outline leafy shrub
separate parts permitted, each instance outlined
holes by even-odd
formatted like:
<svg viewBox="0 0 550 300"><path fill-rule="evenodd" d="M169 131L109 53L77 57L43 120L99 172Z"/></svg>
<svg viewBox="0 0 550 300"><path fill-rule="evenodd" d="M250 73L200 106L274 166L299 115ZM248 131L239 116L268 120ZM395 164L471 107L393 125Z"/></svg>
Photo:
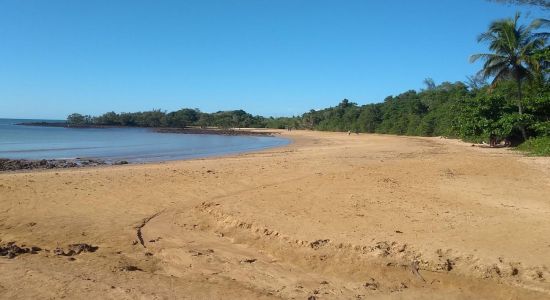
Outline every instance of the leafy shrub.
<svg viewBox="0 0 550 300"><path fill-rule="evenodd" d="M517 149L523 151L527 152L532 155L539 156L550 156L550 136L545 136L547 137L543 137L533 138L529 139L517 147Z"/></svg>

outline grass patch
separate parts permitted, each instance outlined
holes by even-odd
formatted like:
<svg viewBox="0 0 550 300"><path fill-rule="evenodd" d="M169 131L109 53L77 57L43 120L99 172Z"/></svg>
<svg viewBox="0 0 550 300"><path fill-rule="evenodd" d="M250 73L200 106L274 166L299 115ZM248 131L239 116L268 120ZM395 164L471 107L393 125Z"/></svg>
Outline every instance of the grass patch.
<svg viewBox="0 0 550 300"><path fill-rule="evenodd" d="M536 138L532 138L519 145L517 149L521 151L527 152L531 155L538 156L550 156L550 137L540 137Z"/></svg>

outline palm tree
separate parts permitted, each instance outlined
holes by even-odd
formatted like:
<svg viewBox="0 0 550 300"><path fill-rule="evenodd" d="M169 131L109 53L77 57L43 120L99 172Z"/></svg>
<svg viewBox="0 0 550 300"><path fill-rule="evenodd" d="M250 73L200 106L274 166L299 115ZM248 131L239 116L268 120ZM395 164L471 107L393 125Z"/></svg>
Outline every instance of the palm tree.
<svg viewBox="0 0 550 300"><path fill-rule="evenodd" d="M540 20L535 20L529 26L519 25L518 21L520 14L516 13L515 18L495 21L490 24L489 29L478 37L478 42L487 42L492 53L476 54L469 57L472 63L480 59L484 60L484 64L480 74L483 78L488 78L493 77L492 86L496 85L498 82L506 80L514 80L517 85L518 98L517 101L519 116L523 115L522 94L522 83L531 79L541 72L541 67L540 60L536 59L535 54L545 47L546 41L549 36L545 33L534 33L533 31L548 23ZM527 137L524 126L520 125L521 134L525 140Z"/></svg>

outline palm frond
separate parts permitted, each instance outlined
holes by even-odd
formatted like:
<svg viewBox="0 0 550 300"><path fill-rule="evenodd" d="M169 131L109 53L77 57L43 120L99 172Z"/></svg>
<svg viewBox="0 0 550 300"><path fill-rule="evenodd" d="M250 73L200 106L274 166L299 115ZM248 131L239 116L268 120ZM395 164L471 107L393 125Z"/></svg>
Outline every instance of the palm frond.
<svg viewBox="0 0 550 300"><path fill-rule="evenodd" d="M505 81L511 79L511 74L507 72L500 72L495 75L491 83L492 86L495 86L498 82Z"/></svg>
<svg viewBox="0 0 550 300"><path fill-rule="evenodd" d="M483 68L478 74L484 78L493 78L493 84L506 79L513 79L519 82L533 77L548 65L548 62L541 59L538 53L546 47L546 42L550 36L549 32L540 32L534 33L533 30L550 25L550 21L545 19L540 19L533 22L528 26L519 24L520 13L517 13L513 18L498 20L491 23L487 31L478 36L478 41L488 43L488 47L493 53L474 54L470 58L470 62L475 62L479 60L484 60Z"/></svg>
<svg viewBox="0 0 550 300"><path fill-rule="evenodd" d="M498 57L500 58L504 57L499 55L491 53L483 53L481 54L477 54L471 55L469 61L472 63L480 59L482 59L486 60Z"/></svg>
<svg viewBox="0 0 550 300"><path fill-rule="evenodd" d="M542 27L550 27L550 19L538 18L540 19L537 19L533 20L529 26L532 30L536 30Z"/></svg>

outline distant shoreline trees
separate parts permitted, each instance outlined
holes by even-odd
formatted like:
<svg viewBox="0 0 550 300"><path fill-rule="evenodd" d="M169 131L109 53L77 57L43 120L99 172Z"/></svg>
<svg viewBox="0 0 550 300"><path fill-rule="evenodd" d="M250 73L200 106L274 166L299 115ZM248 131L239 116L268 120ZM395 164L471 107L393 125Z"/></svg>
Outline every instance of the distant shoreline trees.
<svg viewBox="0 0 550 300"><path fill-rule="evenodd" d="M266 119L260 116L254 116L242 110L226 111L221 111L213 113L204 113L197 109L191 109L186 108L176 111L168 113L160 110L154 110L142 112L126 113L122 113L108 112L102 115L94 117L73 113L67 117L67 122L68 126L117 126L140 127L150 127L159 128L163 127L180 128L184 128L189 126L212 127L229 128L252 127L266 127Z"/></svg>

